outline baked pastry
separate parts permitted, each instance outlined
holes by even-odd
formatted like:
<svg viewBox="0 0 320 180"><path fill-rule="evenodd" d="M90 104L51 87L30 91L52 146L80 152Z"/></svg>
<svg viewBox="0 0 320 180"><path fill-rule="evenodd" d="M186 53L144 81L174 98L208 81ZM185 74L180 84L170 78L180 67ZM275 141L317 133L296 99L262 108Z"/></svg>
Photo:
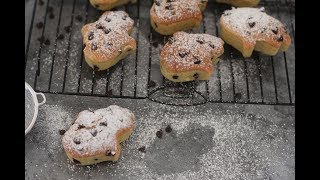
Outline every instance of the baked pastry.
<svg viewBox="0 0 320 180"><path fill-rule="evenodd" d="M197 80L208 80L213 72L213 66L218 60L217 58L223 54L224 50L223 46L224 42L219 38L211 35L205 34L189 34L185 32L180 31L173 34L173 37L170 38L163 48L160 55L160 66L162 75L173 82L183 82Z"/></svg>
<svg viewBox="0 0 320 180"><path fill-rule="evenodd" d="M91 5L100 10L104 11L114 9L112 8L120 6L126 4L127 4L131 2L131 3L135 3L138 1L136 0L90 0Z"/></svg>
<svg viewBox="0 0 320 180"><path fill-rule="evenodd" d="M250 7L257 6L259 4L260 0L216 0L216 2L221 3L229 4L233 6L240 7Z"/></svg>
<svg viewBox="0 0 320 180"><path fill-rule="evenodd" d="M205 8L208 0L155 0L150 10L150 14L151 24L155 31L163 35L172 35L174 32L188 30L199 26L202 20L202 12Z"/></svg>
<svg viewBox="0 0 320 180"><path fill-rule="evenodd" d="M69 159L74 162L81 165L90 165L105 161L117 161L120 155L121 149L120 143L127 139L128 139L134 128L134 114L130 110L114 105L112 105L106 108L95 110L96 111L87 110L80 112L75 122L68 131L66 131L62 139L64 149Z"/></svg>
<svg viewBox="0 0 320 180"><path fill-rule="evenodd" d="M88 65L96 70L104 70L116 64L119 60L123 59L128 55L136 51L136 43L135 39L130 36L133 28L134 22L128 15L125 11L106 11L99 19L99 20L93 23L87 24L82 28L82 32L83 42L85 47L83 51L85 60L88 64Z"/></svg>
<svg viewBox="0 0 320 180"><path fill-rule="evenodd" d="M224 41L232 46L238 50L242 53L244 57L250 57L254 49L255 50L267 55L273 55L277 54L279 50L282 51L286 51L291 43L291 38L287 33L285 27L281 22L265 13L264 8L233 8L230 10L226 10L221 17L219 25L220 25L220 36Z"/></svg>

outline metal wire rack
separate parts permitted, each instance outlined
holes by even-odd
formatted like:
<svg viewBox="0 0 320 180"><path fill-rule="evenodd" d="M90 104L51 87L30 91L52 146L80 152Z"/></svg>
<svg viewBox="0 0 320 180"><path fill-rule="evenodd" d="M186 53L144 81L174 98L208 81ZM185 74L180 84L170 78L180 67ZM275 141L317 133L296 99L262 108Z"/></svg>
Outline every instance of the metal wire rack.
<svg viewBox="0 0 320 180"><path fill-rule="evenodd" d="M215 66L214 75L207 81L199 81L184 83L171 83L160 74L159 59L159 54L168 37L160 35L154 31L150 25L149 10L153 1L149 0L140 0L138 3L117 8L117 10L125 10L135 22L135 26L132 35L137 41L137 52L106 71L95 72L85 63L82 51L82 40L80 31L83 25L97 20L102 12L93 8L87 0L26 0L25 51L25 79L37 92L89 96L142 99L147 98L160 103L175 105L196 105L208 102L215 103L224 103L286 105L295 106L295 1L277 0L261 1L260 6L264 6L267 12L280 20L285 24L292 39L292 44L288 51L269 57L255 52L251 58L243 58L241 54L228 45L225 45L225 52L220 61ZM203 22L199 28L189 31L195 33L206 33L218 36L217 22L223 11L231 7L211 0L203 14Z"/></svg>

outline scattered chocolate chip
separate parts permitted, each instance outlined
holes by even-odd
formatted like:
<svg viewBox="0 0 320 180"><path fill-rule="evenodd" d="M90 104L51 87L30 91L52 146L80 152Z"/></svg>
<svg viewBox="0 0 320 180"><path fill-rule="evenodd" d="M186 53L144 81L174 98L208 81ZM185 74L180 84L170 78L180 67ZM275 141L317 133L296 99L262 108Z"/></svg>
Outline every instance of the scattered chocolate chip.
<svg viewBox="0 0 320 180"><path fill-rule="evenodd" d="M174 2L177 0L167 0L167 3Z"/></svg>
<svg viewBox="0 0 320 180"><path fill-rule="evenodd" d="M201 44L205 43L204 42L204 40L202 39L197 39L196 41Z"/></svg>
<svg viewBox="0 0 320 180"><path fill-rule="evenodd" d="M46 39L44 43L46 45L50 45L50 40L48 39Z"/></svg>
<svg viewBox="0 0 320 180"><path fill-rule="evenodd" d="M67 33L70 33L71 30L71 26L65 26L64 29Z"/></svg>
<svg viewBox="0 0 320 180"><path fill-rule="evenodd" d="M94 39L94 33L92 32L90 32L88 36L88 40L90 40Z"/></svg>
<svg viewBox="0 0 320 180"><path fill-rule="evenodd" d="M274 34L278 34L278 28L276 26L276 29L271 29Z"/></svg>
<svg viewBox="0 0 320 180"><path fill-rule="evenodd" d="M96 27L98 29L103 29L104 28L100 23L96 24L95 28Z"/></svg>
<svg viewBox="0 0 320 180"><path fill-rule="evenodd" d="M116 153L114 151L108 150L106 152L107 157L108 156L114 156Z"/></svg>
<svg viewBox="0 0 320 180"><path fill-rule="evenodd" d="M260 33L264 33L266 30L266 28L263 28Z"/></svg>
<svg viewBox="0 0 320 180"><path fill-rule="evenodd" d="M168 125L165 129L166 132L168 133L172 132L172 129L170 125Z"/></svg>
<svg viewBox="0 0 320 180"><path fill-rule="evenodd" d="M85 126L81 124L78 126L78 130L84 128L85 128Z"/></svg>
<svg viewBox="0 0 320 180"><path fill-rule="evenodd" d="M186 52L179 52L179 56L182 58L183 58L189 54Z"/></svg>
<svg viewBox="0 0 320 180"><path fill-rule="evenodd" d="M283 40L283 36L281 35L277 40L278 42L282 42Z"/></svg>
<svg viewBox="0 0 320 180"><path fill-rule="evenodd" d="M36 39L41 43L43 43L45 39L44 36L42 36Z"/></svg>
<svg viewBox="0 0 320 180"><path fill-rule="evenodd" d="M64 35L62 34L61 34L56 38L59 40L60 40L64 39Z"/></svg>
<svg viewBox="0 0 320 180"><path fill-rule="evenodd" d="M174 15L176 14L175 11L171 11L171 14Z"/></svg>
<svg viewBox="0 0 320 180"><path fill-rule="evenodd" d="M174 39L173 37L170 37L168 40L169 43L172 44L173 44L175 40Z"/></svg>
<svg viewBox="0 0 320 180"><path fill-rule="evenodd" d="M254 22L250 22L248 23L251 28L253 28L254 27L256 23Z"/></svg>
<svg viewBox="0 0 320 180"><path fill-rule="evenodd" d="M241 99L242 96L241 93L237 93L236 92L235 97L237 100Z"/></svg>
<svg viewBox="0 0 320 180"><path fill-rule="evenodd" d="M99 126L100 125L103 126L107 126L107 124L108 126L107 121L103 121L105 122L100 122Z"/></svg>
<svg viewBox="0 0 320 180"><path fill-rule="evenodd" d="M148 85L150 87L155 87L156 85L157 84L153 81L151 79Z"/></svg>
<svg viewBox="0 0 320 180"><path fill-rule="evenodd" d="M80 144L81 142L79 138L74 138L73 141L75 144Z"/></svg>
<svg viewBox="0 0 320 180"><path fill-rule="evenodd" d="M44 26L43 22L38 22L36 25L37 28L39 29L43 28L43 24Z"/></svg>
<svg viewBox="0 0 320 180"><path fill-rule="evenodd" d="M53 13L50 13L49 16L50 19L54 19L54 17L55 17Z"/></svg>
<svg viewBox="0 0 320 180"><path fill-rule="evenodd" d="M213 50L215 47L213 44L209 43L209 45Z"/></svg>
<svg viewBox="0 0 320 180"><path fill-rule="evenodd" d="M94 71L99 71L99 67L95 65L94 64L94 69L93 67Z"/></svg>
<svg viewBox="0 0 320 180"><path fill-rule="evenodd" d="M171 77L174 79L178 79L179 76L175 75Z"/></svg>
<svg viewBox="0 0 320 180"><path fill-rule="evenodd" d="M248 19L249 20L253 18L251 15Z"/></svg>
<svg viewBox="0 0 320 180"><path fill-rule="evenodd" d="M111 20L111 19L107 17L106 16L105 21L110 22Z"/></svg>
<svg viewBox="0 0 320 180"><path fill-rule="evenodd" d="M62 129L60 131L59 129L59 134L62 135L64 135L66 131Z"/></svg>
<svg viewBox="0 0 320 180"><path fill-rule="evenodd" d="M94 138L97 134L98 133L96 129L94 129L89 132L91 133Z"/></svg>
<svg viewBox="0 0 320 180"><path fill-rule="evenodd" d="M160 130L156 132L156 136L159 138L162 138L163 133L161 129Z"/></svg>
<svg viewBox="0 0 320 180"><path fill-rule="evenodd" d="M80 22L82 22L83 19L81 15L78 15L75 17L76 19L77 20Z"/></svg>
<svg viewBox="0 0 320 180"><path fill-rule="evenodd" d="M156 0L154 1L157 6L160 6L161 3L160 0Z"/></svg>
<svg viewBox="0 0 320 180"><path fill-rule="evenodd" d="M112 96L113 96L113 93L111 88L107 93L107 95Z"/></svg>
<svg viewBox="0 0 320 180"><path fill-rule="evenodd" d="M228 12L226 12L222 15L227 16L231 14L232 13Z"/></svg>
<svg viewBox="0 0 320 180"><path fill-rule="evenodd" d="M111 29L109 28L104 28L103 30L105 34L109 34L111 31Z"/></svg>
<svg viewBox="0 0 320 180"><path fill-rule="evenodd" d="M53 12L53 7L49 6L48 7L48 12Z"/></svg>
<svg viewBox="0 0 320 180"><path fill-rule="evenodd" d="M98 48L96 44L94 43L92 43L91 46L91 50L97 50Z"/></svg>
<svg viewBox="0 0 320 180"><path fill-rule="evenodd" d="M199 78L199 74L197 73L196 73L192 76L196 79L198 79Z"/></svg>
<svg viewBox="0 0 320 180"><path fill-rule="evenodd" d="M251 32L247 31L246 32L247 35L251 35Z"/></svg>
<svg viewBox="0 0 320 180"><path fill-rule="evenodd" d="M202 61L198 59L197 58L195 62L194 60L194 64L200 64L201 62Z"/></svg>
<svg viewBox="0 0 320 180"><path fill-rule="evenodd" d="M126 20L128 16L126 15L125 15L121 18L124 20Z"/></svg>
<svg viewBox="0 0 320 180"><path fill-rule="evenodd" d="M143 152L141 153L146 153L146 148L147 147L143 146L139 148L138 147L138 151Z"/></svg>
<svg viewBox="0 0 320 180"><path fill-rule="evenodd" d="M41 7L44 3L43 0L39 0L38 3Z"/></svg>
<svg viewBox="0 0 320 180"><path fill-rule="evenodd" d="M168 4L170 5L165 6L165 9L169 10L173 10L174 9L172 5L173 4Z"/></svg>
<svg viewBox="0 0 320 180"><path fill-rule="evenodd" d="M77 164L81 164L81 162L75 159L73 159L73 162Z"/></svg>

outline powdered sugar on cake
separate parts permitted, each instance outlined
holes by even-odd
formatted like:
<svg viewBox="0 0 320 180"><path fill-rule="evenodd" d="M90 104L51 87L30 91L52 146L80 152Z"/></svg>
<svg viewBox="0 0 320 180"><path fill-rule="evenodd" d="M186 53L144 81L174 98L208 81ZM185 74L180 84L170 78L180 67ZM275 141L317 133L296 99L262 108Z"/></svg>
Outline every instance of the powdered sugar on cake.
<svg viewBox="0 0 320 180"><path fill-rule="evenodd" d="M224 42L219 38L211 35L205 34L190 34L183 32L176 32L173 36L164 47L161 53L161 58L162 64L168 65L168 68L179 71L191 70L189 69L193 67L201 69L206 68L213 68L212 59L220 56L223 52L223 46Z"/></svg>
<svg viewBox="0 0 320 180"><path fill-rule="evenodd" d="M106 108L95 110L96 111L87 110L80 112L75 122L65 134L63 138L63 144L65 148L69 151L74 152L83 156L90 155L103 151L103 152L110 151L111 153L115 153L117 149L117 144L116 133L121 130L129 128L133 126L133 120L134 116L130 110L114 105L112 105Z"/></svg>
<svg viewBox="0 0 320 180"><path fill-rule="evenodd" d="M134 21L130 18L126 12L122 11L107 11L100 17L98 21L84 26L82 31L83 35L83 40L86 45L85 50L88 53L97 54L102 59L119 55L121 51L121 47L122 47L129 42L135 40L129 36L128 31L134 26Z"/></svg>
<svg viewBox="0 0 320 180"><path fill-rule="evenodd" d="M249 42L254 42L257 40L262 40L266 38L277 40L285 31L284 26L281 22L274 18L268 15L264 11L264 7L260 8L234 8L225 11L221 18L221 22L225 24L233 31L239 35L244 38Z"/></svg>

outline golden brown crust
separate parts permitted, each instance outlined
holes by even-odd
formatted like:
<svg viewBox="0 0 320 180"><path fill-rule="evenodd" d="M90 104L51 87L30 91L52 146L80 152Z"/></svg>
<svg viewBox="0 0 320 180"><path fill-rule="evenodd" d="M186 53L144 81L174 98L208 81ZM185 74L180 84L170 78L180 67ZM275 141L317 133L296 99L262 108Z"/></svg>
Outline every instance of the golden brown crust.
<svg viewBox="0 0 320 180"><path fill-rule="evenodd" d="M229 4L233 6L240 7L253 7L258 5L260 1L261 0L216 0L216 2L221 3Z"/></svg>
<svg viewBox="0 0 320 180"><path fill-rule="evenodd" d="M87 24L82 28L82 32L83 42L85 45L84 51L83 49L85 59L89 66L98 70L104 70L116 64L120 60L124 58L129 54L134 53L136 49L136 43L135 39L128 35L132 32L134 23L132 19L123 11L106 11L99 19L99 20L93 23Z"/></svg>
<svg viewBox="0 0 320 180"><path fill-rule="evenodd" d="M168 79L175 82L180 82L196 80L203 80L208 79L211 75L213 71L213 64L216 63L218 57L222 55L224 51L223 45L224 43L221 39L207 34L189 34L185 32L180 31L173 34L173 37L166 43L161 52L160 57L161 73Z"/></svg>
<svg viewBox="0 0 320 180"><path fill-rule="evenodd" d="M150 10L150 18L152 27L159 33L165 35L170 35L177 31L187 30L199 26L202 19L202 11L206 8L207 1L197 0L177 0L170 2L163 0L156 0L153 4Z"/></svg>
<svg viewBox="0 0 320 180"><path fill-rule="evenodd" d="M138 1L136 0L90 0L91 5L98 9L103 11L110 10L116 7L127 4L131 2L131 3L135 3Z"/></svg>
<svg viewBox="0 0 320 180"><path fill-rule="evenodd" d="M282 51L286 51L291 43L291 38L286 32L284 25L279 21L265 13L263 8L258 9L256 8L232 8L234 9L225 11L220 20L219 26L220 32L219 30L220 36L224 41L232 46L238 50L242 53L244 57L250 57L254 49L255 50L268 55L273 55L277 54L279 50Z"/></svg>

